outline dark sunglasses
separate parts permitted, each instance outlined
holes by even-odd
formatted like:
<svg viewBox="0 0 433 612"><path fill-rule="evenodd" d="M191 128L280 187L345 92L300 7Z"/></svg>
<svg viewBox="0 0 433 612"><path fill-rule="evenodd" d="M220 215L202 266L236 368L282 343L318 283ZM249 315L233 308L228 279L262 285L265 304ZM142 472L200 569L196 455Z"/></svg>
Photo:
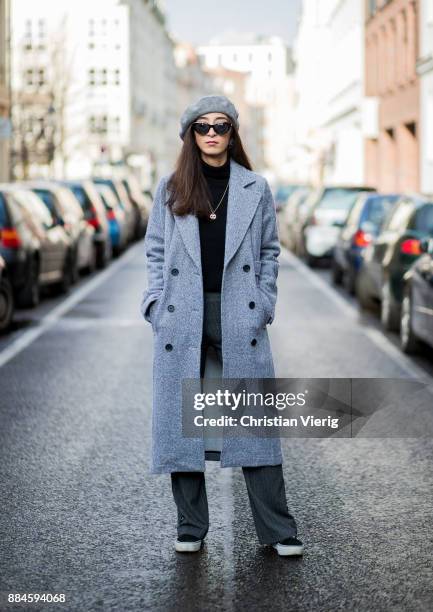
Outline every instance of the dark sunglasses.
<svg viewBox="0 0 433 612"><path fill-rule="evenodd" d="M228 122L223 122L212 125L208 123L204 122L196 122L191 125L195 131L201 135L206 135L209 131L212 126L216 134L221 135L228 133L232 126L232 124Z"/></svg>

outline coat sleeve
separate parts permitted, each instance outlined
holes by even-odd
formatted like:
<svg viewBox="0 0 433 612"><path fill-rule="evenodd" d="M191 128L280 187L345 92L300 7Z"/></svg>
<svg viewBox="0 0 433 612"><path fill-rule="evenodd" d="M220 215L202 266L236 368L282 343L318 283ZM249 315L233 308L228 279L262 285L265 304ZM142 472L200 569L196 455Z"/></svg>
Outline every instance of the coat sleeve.
<svg viewBox="0 0 433 612"><path fill-rule="evenodd" d="M276 209L272 193L267 180L265 180L265 184L263 198L263 217L260 257L261 264L260 268L259 285L265 300L268 305L268 317L267 324L271 324L274 320L277 295L277 279L279 271L279 263L278 258L280 254L281 250L278 233L277 224Z"/></svg>
<svg viewBox="0 0 433 612"><path fill-rule="evenodd" d="M159 297L162 292L164 284L163 270L165 249L164 248L164 229L165 207L166 183L166 176L160 180L156 190L152 209L149 218L144 243L145 252L147 263L148 286L144 292L140 307L141 313L145 320L152 324L149 312L154 301Z"/></svg>

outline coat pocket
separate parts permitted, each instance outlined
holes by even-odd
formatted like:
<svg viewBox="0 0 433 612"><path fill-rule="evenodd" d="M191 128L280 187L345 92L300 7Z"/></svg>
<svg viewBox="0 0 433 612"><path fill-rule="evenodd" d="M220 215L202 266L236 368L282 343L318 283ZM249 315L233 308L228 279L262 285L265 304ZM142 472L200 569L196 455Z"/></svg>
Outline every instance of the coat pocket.
<svg viewBox="0 0 433 612"><path fill-rule="evenodd" d="M160 312L162 303L164 298L164 289L159 296L150 304L149 309L149 318L152 326L155 331L157 327L159 327Z"/></svg>

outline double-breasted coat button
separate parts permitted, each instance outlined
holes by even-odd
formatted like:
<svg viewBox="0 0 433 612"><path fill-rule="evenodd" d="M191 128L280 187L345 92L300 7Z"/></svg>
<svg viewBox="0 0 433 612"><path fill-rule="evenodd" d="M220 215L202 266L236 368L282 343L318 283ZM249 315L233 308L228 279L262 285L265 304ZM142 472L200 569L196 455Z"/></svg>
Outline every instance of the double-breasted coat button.
<svg viewBox="0 0 433 612"><path fill-rule="evenodd" d="M255 303L254 301L250 301L249 303L249 307L250 309L254 309L255 307Z"/></svg>
<svg viewBox="0 0 433 612"><path fill-rule="evenodd" d="M250 270L250 265L246 264L243 267L244 272L249 272Z"/></svg>
<svg viewBox="0 0 433 612"><path fill-rule="evenodd" d="M177 268L173 268L171 271L171 274L175 276L179 274L179 270Z"/></svg>
<svg viewBox="0 0 433 612"><path fill-rule="evenodd" d="M173 348L172 344L169 343L165 345L165 348L167 351L171 351Z"/></svg>
<svg viewBox="0 0 433 612"><path fill-rule="evenodd" d="M258 343L257 342L256 338L253 338L251 341L251 345L254 346Z"/></svg>
<svg viewBox="0 0 433 612"><path fill-rule="evenodd" d="M168 308L167 306L169 312L174 312L175 308L174 305L170 304L169 306L168 304Z"/></svg>

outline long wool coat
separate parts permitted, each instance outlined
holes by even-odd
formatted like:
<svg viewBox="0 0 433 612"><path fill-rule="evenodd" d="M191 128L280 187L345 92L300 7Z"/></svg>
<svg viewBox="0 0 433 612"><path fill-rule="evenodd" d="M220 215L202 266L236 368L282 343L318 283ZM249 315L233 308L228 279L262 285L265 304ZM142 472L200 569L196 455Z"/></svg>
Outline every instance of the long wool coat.
<svg viewBox="0 0 433 612"><path fill-rule="evenodd" d="M183 471L205 471L204 446L203 438L182 437L182 378L200 378L201 347L204 305L199 227L197 216L191 214L183 216L174 215L167 205L167 175L158 184L144 242L147 260L148 286L144 292L140 309L144 319L152 325L154 342L153 369L152 455L151 473ZM267 326L273 322L277 295L278 258L280 250L274 201L266 179L231 159L229 185L224 266L221 293L221 326L222 330L223 378L274 378L275 372ZM221 467L275 465L282 462L280 439L276 437L224 437L221 454Z"/></svg>

